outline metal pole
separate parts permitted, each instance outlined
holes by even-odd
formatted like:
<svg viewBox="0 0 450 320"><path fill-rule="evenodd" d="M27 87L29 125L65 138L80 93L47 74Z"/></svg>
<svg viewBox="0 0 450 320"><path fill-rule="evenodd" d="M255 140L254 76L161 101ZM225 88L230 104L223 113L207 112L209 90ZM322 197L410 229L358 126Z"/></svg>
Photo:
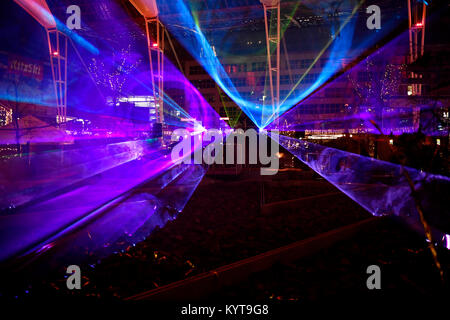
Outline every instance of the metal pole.
<svg viewBox="0 0 450 320"><path fill-rule="evenodd" d="M57 123L65 123L67 116L67 54L68 40L65 35L56 29L47 29L47 35L52 73L52 77L53 81L56 100L57 114ZM61 36L63 39L59 40Z"/></svg>
<svg viewBox="0 0 450 320"><path fill-rule="evenodd" d="M280 31L281 33L280 26L280 19L281 21L280 12L280 3L278 3L277 10L277 38L276 42L277 48L277 69L276 73L277 77L277 83L276 104L276 112L275 116L278 124L278 118L280 98Z"/></svg>
<svg viewBox="0 0 450 320"><path fill-rule="evenodd" d="M272 109L275 103L274 92L273 84L272 71L272 68L270 47L269 29L267 15L267 9L266 5L262 5L264 6L264 14L265 22L266 36L267 56L269 75L270 91L271 93L272 107Z"/></svg>

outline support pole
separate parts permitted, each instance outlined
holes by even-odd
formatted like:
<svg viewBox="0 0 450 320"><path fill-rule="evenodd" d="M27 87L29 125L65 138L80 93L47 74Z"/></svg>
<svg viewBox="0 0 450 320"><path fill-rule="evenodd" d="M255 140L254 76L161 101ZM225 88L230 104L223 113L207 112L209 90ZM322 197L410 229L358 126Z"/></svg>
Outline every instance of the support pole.
<svg viewBox="0 0 450 320"><path fill-rule="evenodd" d="M64 124L67 120L67 68L68 40L67 36L55 28L53 29L46 29L47 35L50 59L53 81L56 99L57 115L56 120L58 124Z"/></svg>
<svg viewBox="0 0 450 320"><path fill-rule="evenodd" d="M409 56L409 62L410 64L414 62L424 54L425 38L426 10L426 4L415 1L407 0L408 2L409 35L409 47L410 51ZM423 76L411 71L411 78L413 82L411 86L412 90L411 94L414 96L422 95L422 84L418 83L416 79L422 78ZM418 130L420 123L420 108L414 106L413 111L413 125L415 130Z"/></svg>
<svg viewBox="0 0 450 320"><path fill-rule="evenodd" d="M409 59L409 63L413 63L420 57L424 54L425 36L426 12L426 3L419 3L415 1L408 0L408 7L409 29L409 46L410 50ZM413 86L412 95L422 95L422 88L421 84L415 83L411 85ZM423 77L411 71L411 79L418 79Z"/></svg>
<svg viewBox="0 0 450 320"><path fill-rule="evenodd" d="M157 16L152 18L145 18L147 40L149 56L151 82L154 94L156 110L156 123L163 123L164 119L163 109L164 103L164 55L163 57L165 42L165 36L164 27ZM153 52L156 56L156 70L154 70L153 59ZM156 34L152 39L152 33Z"/></svg>
<svg viewBox="0 0 450 320"><path fill-rule="evenodd" d="M267 57L269 76L270 91L272 104L272 117L278 120L280 96L280 35L281 31L280 22L281 19L280 14L280 4L279 0L274 0L270 1L266 0L261 0L264 10L265 27L266 35ZM268 16L269 12L273 22L273 17L275 14L276 26L276 34L273 34L271 24L268 20ZM272 49L275 45L275 61L273 61L274 58L272 54Z"/></svg>

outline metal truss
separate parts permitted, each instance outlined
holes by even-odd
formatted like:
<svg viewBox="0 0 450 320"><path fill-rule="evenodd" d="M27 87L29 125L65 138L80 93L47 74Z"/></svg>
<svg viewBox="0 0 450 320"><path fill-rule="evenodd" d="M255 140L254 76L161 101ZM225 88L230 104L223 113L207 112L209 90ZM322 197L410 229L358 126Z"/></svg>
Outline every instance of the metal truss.
<svg viewBox="0 0 450 320"><path fill-rule="evenodd" d="M47 35L50 59L53 81L56 99L57 113L57 123L62 124L67 121L67 67L68 39L66 35L55 28L53 29L46 29Z"/></svg>
<svg viewBox="0 0 450 320"><path fill-rule="evenodd" d="M264 15L266 36L267 56L270 90L272 106L272 117L278 119L279 106L280 100L280 28L280 23L281 19L280 14L280 2L275 0L270 3L261 1L264 8ZM271 22L268 21L268 15L270 14ZM273 24L273 20L276 20L276 25ZM271 54L275 50L275 55Z"/></svg>
<svg viewBox="0 0 450 320"><path fill-rule="evenodd" d="M420 3L414 0L408 0L408 7L409 29L409 49L410 53L409 58L409 63L413 63L415 61L424 54L425 29L426 19L426 4L423 2ZM422 95L422 88L421 84L412 84L412 95ZM411 71L411 78L415 79L423 77Z"/></svg>
<svg viewBox="0 0 450 320"><path fill-rule="evenodd" d="M161 23L158 17L150 18L145 18L147 40L149 56L151 81L154 94L156 110L156 123L163 123L164 119L163 109L164 103L164 56L165 36L164 27ZM154 56L156 56L156 71L153 64Z"/></svg>

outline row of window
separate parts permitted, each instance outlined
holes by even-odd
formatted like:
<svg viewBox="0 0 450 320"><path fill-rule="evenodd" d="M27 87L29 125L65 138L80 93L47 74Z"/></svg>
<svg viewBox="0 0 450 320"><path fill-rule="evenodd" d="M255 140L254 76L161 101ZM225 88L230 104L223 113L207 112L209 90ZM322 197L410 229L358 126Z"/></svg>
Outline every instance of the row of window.
<svg viewBox="0 0 450 320"><path fill-rule="evenodd" d="M240 72L248 72L246 71L257 72L266 71L267 65L267 61L261 62L253 62L251 65L251 70L249 70L246 63L234 64L224 64L224 70L229 74ZM306 69L310 67L313 63L315 59L300 59L290 61L290 67L293 69ZM189 69L189 75L197 75L206 74L205 70L200 66L191 66ZM315 63L312 68L315 68L319 66L322 68L326 65L328 59L320 59L320 61ZM363 81L368 79L367 73L361 72L358 75L358 80Z"/></svg>
<svg viewBox="0 0 450 320"><path fill-rule="evenodd" d="M309 68L314 61L314 59L302 59L300 60L294 60L290 61L290 67L293 69L305 69ZM253 63L252 64L252 71L265 71L266 69L267 63L265 62L255 62ZM324 67L326 63L326 59L322 59L321 58L320 63L315 63L313 67L313 68L317 67L319 65L322 67Z"/></svg>
<svg viewBox="0 0 450 320"><path fill-rule="evenodd" d="M204 89L215 88L215 82L211 79L206 79L202 80L192 80L192 84L198 89Z"/></svg>
<svg viewBox="0 0 450 320"><path fill-rule="evenodd" d="M341 88L326 88L324 92L325 92L325 97L340 97L344 98L349 94L348 90ZM201 89L210 89L216 87L214 80L210 79L205 79L203 80L193 80L192 83L196 88ZM248 86L247 78L232 78L231 80L235 87L244 87ZM307 74L302 81L303 84L308 83L314 83L317 79L319 75L317 74ZM284 85L290 83L290 79L288 75L280 76L280 84ZM293 78L294 84L300 79L301 75L295 75ZM259 82L258 80L257 86L263 86L265 81L263 77ZM251 95L245 92L241 94L244 97L248 97ZM283 96L283 92L286 90L281 90L279 95Z"/></svg>
<svg viewBox="0 0 450 320"><path fill-rule="evenodd" d="M361 72L358 72L357 77L358 81L361 82L368 82L372 81L376 79L383 79L384 76L383 73L375 72L369 71L371 72L365 71Z"/></svg>
<svg viewBox="0 0 450 320"><path fill-rule="evenodd" d="M306 69L310 67L313 63L315 59L300 59L298 60L294 60L290 61L290 67L293 69ZM229 73L240 72L247 72L248 70L247 64L242 63L240 64L228 64L224 65L225 71ZM254 72L266 71L267 67L267 61L263 61L261 62L253 62L251 65L251 71ZM312 68L315 68L319 66L323 68L327 64L327 59L320 59L320 61L315 63Z"/></svg>
<svg viewBox="0 0 450 320"><path fill-rule="evenodd" d="M247 64L243 63L239 64L226 64L223 66L225 71L229 74L240 72L246 72L248 71ZM199 75L206 74L205 70L200 66L190 66L189 70L189 74L192 75ZM265 71L266 69L266 62L254 62L256 63L252 63L252 67L251 70L252 72L261 71Z"/></svg>
<svg viewBox="0 0 450 320"><path fill-rule="evenodd" d="M292 79L293 83L296 83L303 77L302 82L300 82L304 84L309 83L313 83L318 79L319 75L320 74L312 73L308 73L308 74L304 76L300 74L293 75ZM249 86L248 82L246 78L232 78L231 80L235 87L242 87ZM291 81L289 75L281 75L280 78L280 84L282 85L291 84ZM256 83L257 88L258 87L265 86L266 82L266 77L259 77L259 78Z"/></svg>
<svg viewBox="0 0 450 320"><path fill-rule="evenodd" d="M239 64L225 64L224 66L224 70L229 74L239 72L247 72L247 64L243 63Z"/></svg>
<svg viewBox="0 0 450 320"><path fill-rule="evenodd" d="M246 78L234 78L232 79L231 79L235 87L242 87L247 86L247 82Z"/></svg>
<svg viewBox="0 0 450 320"><path fill-rule="evenodd" d="M253 62L252 65L252 70L253 72L264 71L266 70L267 62L263 61L265 62Z"/></svg>
<svg viewBox="0 0 450 320"><path fill-rule="evenodd" d="M193 80L192 83L196 88L201 89L214 88L215 86L214 81L207 79L203 80ZM232 78L231 81L235 87L244 87L249 86L248 82L246 78ZM307 74L302 80L300 84L307 84L314 83L318 78L319 74ZM283 85L291 84L291 81L289 75L280 75L280 84ZM256 87L261 87L266 85L266 81L265 77L260 77L256 83ZM297 83L303 75L294 75L292 78L293 83ZM342 95L337 95L340 96Z"/></svg>
<svg viewBox="0 0 450 320"><path fill-rule="evenodd" d="M331 114L340 113L345 111L345 106L342 104L306 104L300 106L298 113L302 115L321 114ZM230 115L235 114L239 112L239 108L233 107L227 107L227 112L225 112L225 108L221 107L219 112L224 115L226 114Z"/></svg>
<svg viewBox="0 0 450 320"><path fill-rule="evenodd" d="M219 113L220 115L225 117L226 116L236 117L240 113L240 109L236 107L228 107L225 109L224 107L220 107Z"/></svg>
<svg viewBox="0 0 450 320"><path fill-rule="evenodd" d="M325 89L325 97L332 97L343 98L347 97L352 94L351 93L348 89L340 88L329 88Z"/></svg>
<svg viewBox="0 0 450 320"><path fill-rule="evenodd" d="M314 61L314 59L302 59L300 60L295 60L291 61L290 66L291 64L291 68L296 69L304 69L309 68ZM313 67L317 67L315 63Z"/></svg>
<svg viewBox="0 0 450 320"><path fill-rule="evenodd" d="M209 103L214 103L215 101L215 95L209 94L205 95L204 96L205 100Z"/></svg>
<svg viewBox="0 0 450 320"><path fill-rule="evenodd" d="M344 111L345 109L345 105L343 104L303 104L305 105L300 105L298 109L300 114L322 114L339 113Z"/></svg>
<svg viewBox="0 0 450 320"><path fill-rule="evenodd" d="M189 70L189 74L192 75L206 74L205 70L200 66L190 66Z"/></svg>
<svg viewBox="0 0 450 320"><path fill-rule="evenodd" d="M301 79L302 79L301 83L305 84L306 83L313 83L318 79L319 75L320 74L314 73L309 73L304 76L302 75L304 74L297 74L293 75L293 82L296 83ZM280 78L280 84L290 84L290 79L288 75L281 75ZM302 78L303 76L303 80Z"/></svg>

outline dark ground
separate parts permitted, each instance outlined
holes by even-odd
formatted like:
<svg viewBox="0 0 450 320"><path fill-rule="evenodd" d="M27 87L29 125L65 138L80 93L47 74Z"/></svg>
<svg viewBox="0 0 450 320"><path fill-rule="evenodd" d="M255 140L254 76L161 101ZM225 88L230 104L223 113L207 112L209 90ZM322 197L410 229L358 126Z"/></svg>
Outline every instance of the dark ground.
<svg viewBox="0 0 450 320"><path fill-rule="evenodd" d="M260 214L260 204L262 183L259 174L248 170L237 180L205 176L182 213L174 220L167 223L165 227L156 230L144 241L120 253L108 257L93 265L81 266L83 271L83 290L68 291L66 287L63 268L56 268L46 280L33 281L27 288L28 294L18 293L19 299L23 297L58 297L72 295L105 298L123 298L197 274L346 225L362 220L372 215L344 195L310 201L305 206L264 215ZM315 302L346 293L369 298L378 293L368 292L366 285L366 267L373 264L380 265L383 274L381 291L389 296L397 292L406 292L416 295L433 296L441 286L426 242L397 223L388 222L369 232L316 254L287 265L276 265L269 270L251 276L248 280L236 286L225 289L213 296L211 300L235 299L240 300ZM264 194L266 203L334 192L338 190L308 170L278 173L275 177L264 177ZM440 256L448 274L449 261L447 252L440 252ZM27 284L26 278L22 277L23 285Z"/></svg>
<svg viewBox="0 0 450 320"><path fill-rule="evenodd" d="M387 220L369 232L358 235L350 240L342 242L309 257L301 259L290 264L278 264L269 270L252 275L248 280L234 287L228 287L210 299L217 300L238 300L244 297L254 297L254 301L294 301L300 303L313 303L337 300L356 299L364 303L373 301L386 302L422 299L431 300L435 298L442 299L448 295L448 290L441 281L430 252L423 240L416 234L408 230L397 221ZM376 265L380 267L381 273L381 290L367 290L366 281L369 276L366 271L369 265ZM444 248L437 253L446 275L450 272L450 256Z"/></svg>

